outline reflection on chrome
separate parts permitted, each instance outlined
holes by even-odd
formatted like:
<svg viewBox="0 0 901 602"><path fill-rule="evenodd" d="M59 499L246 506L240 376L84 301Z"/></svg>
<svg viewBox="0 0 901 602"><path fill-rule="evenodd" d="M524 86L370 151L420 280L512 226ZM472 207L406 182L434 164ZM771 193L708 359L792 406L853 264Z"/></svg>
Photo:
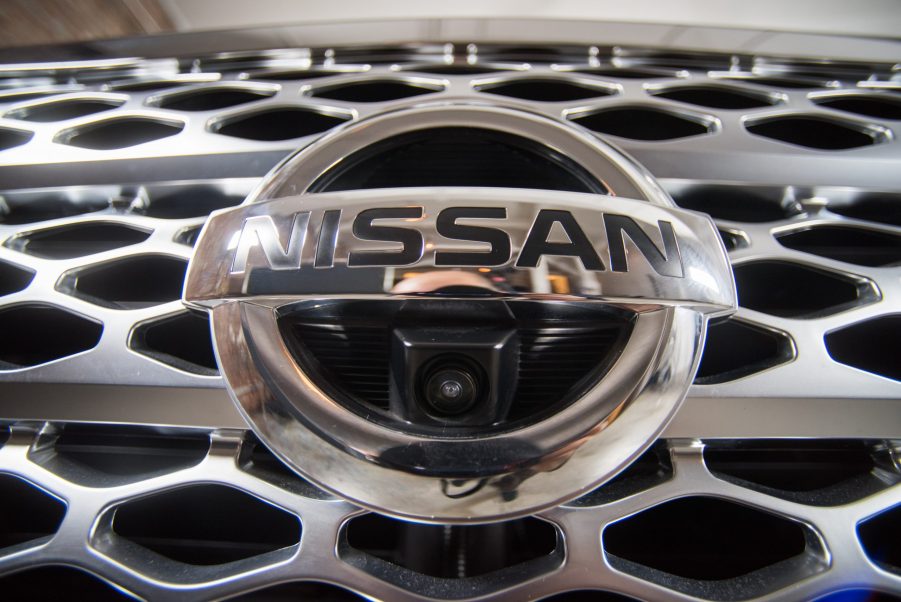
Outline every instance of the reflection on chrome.
<svg viewBox="0 0 901 602"><path fill-rule="evenodd" d="M184 302L210 312L217 354L230 393L260 438L292 468L321 486L363 506L422 521L455 522L481 521L526 514L565 502L616 474L659 435L682 401L693 378L707 319L735 311L735 289L725 250L713 222L704 215L675 208L647 174L609 146L556 123L506 109L471 107L433 109L414 109L422 123L525 131L558 141L610 194L494 188L413 188L304 193L317 178L351 150L417 126L403 115L384 115L340 129L281 165L243 206L213 214L200 237L186 280ZM592 307L628 325L627 335L613 340L607 367L586 374L567 398L521 415L509 408L518 392L516 359L538 332L541 350L565 343L581 307ZM477 401L460 410L432 400L422 384L436 374ZM376 354L363 387L343 382L342 369L363 347ZM528 316L531 302L543 316L538 322Z"/></svg>

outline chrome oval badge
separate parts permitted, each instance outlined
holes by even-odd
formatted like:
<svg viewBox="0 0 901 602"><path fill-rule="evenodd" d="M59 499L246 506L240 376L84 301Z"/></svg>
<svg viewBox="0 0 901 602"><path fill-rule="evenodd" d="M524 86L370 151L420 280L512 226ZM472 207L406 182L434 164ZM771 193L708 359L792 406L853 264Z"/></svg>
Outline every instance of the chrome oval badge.
<svg viewBox="0 0 901 602"><path fill-rule="evenodd" d="M417 520L448 522L484 521L525 514L568 501L612 477L652 443L681 404L697 368L708 318L733 312L736 304L732 272L718 232L708 216L675 208L647 174L611 147L566 125L511 109L475 106L433 106L377 116L339 129L280 165L242 207L214 213L202 232L186 280L184 302L210 312L217 357L230 393L259 437L298 473L336 494L377 511ZM314 192L322 177L354 153L401 134L451 126L500 132L542 142L575 162L605 193L483 187L424 187Z"/></svg>

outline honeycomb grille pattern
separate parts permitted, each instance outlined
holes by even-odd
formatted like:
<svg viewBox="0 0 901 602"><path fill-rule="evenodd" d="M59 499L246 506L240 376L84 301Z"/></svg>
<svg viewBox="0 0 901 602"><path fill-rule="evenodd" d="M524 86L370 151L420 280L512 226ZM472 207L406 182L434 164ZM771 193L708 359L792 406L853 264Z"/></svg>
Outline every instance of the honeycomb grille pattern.
<svg viewBox="0 0 901 602"><path fill-rule="evenodd" d="M103 325L102 333L88 345L73 346L55 342L56 336L42 338L45 360L28 364L39 381L60 382L189 385L194 386L221 386L215 368L206 319L187 313L180 301L185 269L192 252L193 240L211 210L239 204L257 179L235 179L126 186L70 187L7 192L3 195L6 223L0 222L0 258L4 270L0 275L11 284L0 289L8 294L0 297L0 322L5 310L36 306L63 309L87 322ZM3 343L3 349L23 346L40 325L16 320L21 326ZM115 352L116 376L111 381L98 370L89 368L110 351ZM21 367L0 376L14 380ZM36 274L26 287L21 274Z"/></svg>
<svg viewBox="0 0 901 602"><path fill-rule="evenodd" d="M616 480L578 501L531 518L478 527L422 526L368 514L301 481L238 432L218 431L205 436L196 432L130 433L130 438L68 436L65 428L46 424L39 430L17 426L0 452L0 489L5 503L0 540L0 586L13 589L31 570L60 565L83 570L126 594L150 600L177 594L180 599L265 599L273 583L304 582L316 594L316 584L331 583L349 598L352 591L382 599L466 598L502 594L514 599L543 597L572 589L614 592L639 599L727 599L739 590L744 598L767 595L780 599L812 599L846 587L851 574L857 587L896 592L900 581L891 535L897 528L897 512L884 510L901 502L899 451L875 442L849 442L843 447L780 443L768 465L765 448L746 450L732 442L719 442L708 450L702 442L663 441ZM882 524L881 532L868 528L864 547L854 545L856 524ZM814 487L799 498L787 490ZM697 526L705 527L703 539L692 534ZM838 498L836 494L852 488L857 494Z"/></svg>
<svg viewBox="0 0 901 602"><path fill-rule="evenodd" d="M289 595L305 599L410 599L504 597L519 599L610 592L610 599L813 599L847 589L901 594L896 534L901 493L897 442L876 440L855 426L881 406L885 433L897 425L901 350L901 154L898 141L900 80L893 65L800 61L759 56L664 52L652 48L419 46L389 48L302 49L30 68L0 67L0 332L0 423L23 392L51 390L68 401L61 417L30 410L26 422L0 431L0 487L34 503L0 505L0 590L28 591L59 577L106 598L253 599ZM767 413L762 430L814 438L822 416L855 436L854 451L829 449L829 473L848 476L798 492L789 486L817 464L792 474L805 450L746 456L731 432L662 441L613 482L571 504L526 520L500 537L473 535L451 526L401 530L301 481L235 430L171 429L144 454L117 443L118 465L88 463L58 424L36 424L50 418L84 419L132 405L146 423L201 423L225 399L215 365L205 319L186 311L174 294L200 229L210 211L236 205L277 161L334 127L381 111L454 98L524 108L590 130L626 149L657 177L679 205L714 216L737 272L741 308L731 320L712 325L699 376L686 405L715 409L729 401ZM218 503L221 530L190 524L191 542L179 541L146 517L163 516L172 491L184 493L200 523L204 505ZM705 523L705 540L692 542L694 531L658 528L674 520L688 522L715 513L756 526L774 542L769 554L759 554L755 532ZM157 388L168 390L188 417L162 421L136 392ZM128 386L105 407L74 383ZM487 574L476 558L493 540L517 547L519 556L497 552ZM387 529L381 542L353 536L346 526L362 519ZM282 524L280 538L266 539L230 524ZM557 538L531 550L518 537L547 531L550 524ZM421 566L428 542L445 550L438 567ZM680 555L711 571L701 574L670 563ZM798 421L780 413L800 402L811 410ZM782 477L758 478L769 457ZM42 333L39 350L23 344L36 332ZM198 447L175 441L204 439Z"/></svg>
<svg viewBox="0 0 901 602"><path fill-rule="evenodd" d="M313 51L281 51L240 55L223 62L219 57L136 62L116 69L58 64L17 74L10 66L4 81L16 86L0 94L0 147L15 150L3 153L6 166L79 163L100 159L149 159L161 157L221 157L221 174L260 175L282 155L337 124L405 104L464 98L521 106L570 120L612 137L659 177L681 177L670 156L688 151L728 159L731 165L749 157L774 173L791 174L784 159L816 156L826 150L830 176L849 186L892 182L890 171L873 164L896 155L898 142L892 132L898 121L897 77L890 64L812 65L765 57L712 55L657 56L642 49L622 50L608 56L588 49L538 53L484 47L466 55L467 50L423 47L393 56L333 50L317 60ZM744 179L720 165L699 162L695 177ZM257 164L237 160L243 152L262 155ZM795 182L783 176L783 183L810 185L820 182L810 178Z"/></svg>

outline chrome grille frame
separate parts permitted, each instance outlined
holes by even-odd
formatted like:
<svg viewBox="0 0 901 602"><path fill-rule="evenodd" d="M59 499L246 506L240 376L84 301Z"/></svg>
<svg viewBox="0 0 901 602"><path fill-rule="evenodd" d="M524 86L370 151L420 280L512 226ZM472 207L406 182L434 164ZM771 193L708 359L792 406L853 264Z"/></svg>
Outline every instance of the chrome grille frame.
<svg viewBox="0 0 901 602"><path fill-rule="evenodd" d="M0 449L0 473L17 475L65 501L68 512L57 534L45 543L0 552L0 575L48 563L80 567L142 598L219 599L289 580L331 582L373 598L422 600L436 598L535 598L578 589L604 589L646 599L710 599L716 592L692 585L668 587L612 563L602 546L602 527L672 499L696 494L729 500L798 521L822 544L803 566L785 567L768 576L769 587L747 592L762 599L812 599L838 590L864 588L901 594L901 577L874 564L859 544L857 523L901 503L901 487L896 485L854 502L830 508L791 502L720 479L708 470L703 459L704 440L758 438L855 438L886 442L896 472L901 472L897 442L901 437L901 383L836 362L828 355L823 334L878 316L901 313L901 266L864 267L788 249L777 242L775 233L821 225L843 225L901 236L901 227L848 218L829 211L830 202L868 193L901 195L899 121L854 116L816 104L823 95L865 91L875 97L898 99L898 66L883 58L861 82L843 78L862 66L745 53L683 54L683 66L652 58L656 49L572 45L558 48L561 62L514 61L492 38L517 24L492 24L478 44L410 44L385 62L366 63L379 50L332 47L229 53L178 59L159 58L0 66L9 75L0 99L34 83L36 91L62 91L51 100L101 98L125 102L121 106L88 117L43 124L0 116L0 127L35 132L29 143L0 152L0 195L55 192L74 198L87 189L116 200L100 212L20 225L0 224L0 261L32 270L36 277L24 290L0 297L0 309L30 303L49 303L104 323L103 337L94 349L39 366L0 372L0 421L13 425L11 438ZM406 576L390 564L368 572L340 557L339 547L345 522L363 511L343 501L300 496L244 472L237 463L246 428L216 377L188 372L135 351L130 345L135 326L185 311L179 300L132 311L101 307L60 290L60 279L73 270L146 253L190 259L191 247L178 241L205 218L165 219L148 217L128 207L140 207L148 187L204 184L243 195L284 155L315 140L317 135L272 142L241 139L214 133L218 124L270 108L301 108L354 120L379 112L441 100L490 103L538 112L564 121L604 108L653 107L706 124L711 134L657 143L604 136L634 156L674 194L688 186L712 184L775 188L799 202L803 212L779 221L762 223L716 221L744 242L729 254L734 266L763 259L785 261L865 279L878 291L878 299L819 318L784 318L741 307L737 319L786 334L795 352L792 360L728 383L693 386L685 405L664 433L675 471L670 481L598 507L564 506L539 515L557 527L567 562L558 568L494 588L454 580L400 587ZM110 508L126 500L194 483L222 483L300 516L304 531L299 545L218 573L186 565L171 573L151 571L153 556L127 553L108 528ZM60 423L68 421L166 425L209 431L212 448L200 465L157 477L100 488L84 487L34 461L35 446ZM42 259L4 246L10 238L33 230L97 222L129 225L152 232L144 243L65 260ZM846 151L813 150L755 136L745 130L746 121L797 113L844 122L874 133L880 143ZM117 150L95 151L59 144L68 131L124 116L156 118L185 126L176 136ZM569 102L524 101L478 91L480 85L542 77L603 88L613 95ZM778 101L774 106L746 110L712 109L665 99L650 93L679 85L724 85ZM432 94L386 102L352 103L314 97L316 89L378 78L442 88ZM188 113L158 107L165 97L225 85L272 92L271 96L233 108ZM787 75L810 69L839 74L818 91L759 86L742 78ZM648 81L584 75L574 71L601 65L658 69L672 76ZM253 71L312 67L347 71L307 81L257 82ZM447 59L497 66L501 72L477 75L433 75L417 72L417 65L443 65ZM189 85L166 91L123 92L118 86L136 80L172 79ZM43 98L2 105L4 115L48 102ZM872 40L846 52L891 55ZM540 35L527 29L520 38L532 44ZM585 31L570 23L575 40ZM716 69L696 68L713 60Z"/></svg>

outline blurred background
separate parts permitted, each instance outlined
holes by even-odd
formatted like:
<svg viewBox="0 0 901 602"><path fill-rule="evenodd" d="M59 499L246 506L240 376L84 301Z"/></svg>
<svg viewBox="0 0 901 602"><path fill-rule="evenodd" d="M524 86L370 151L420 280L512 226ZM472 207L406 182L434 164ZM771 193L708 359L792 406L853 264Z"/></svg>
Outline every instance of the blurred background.
<svg viewBox="0 0 901 602"><path fill-rule="evenodd" d="M508 17L546 19L552 28L554 19L599 20L621 22L744 28L775 32L784 31L843 34L896 39L901 31L901 1L897 0L626 0L454 0L450 2L376 0L0 0L0 47L37 45L173 32L247 28L280 25L382 19L418 19Z"/></svg>

